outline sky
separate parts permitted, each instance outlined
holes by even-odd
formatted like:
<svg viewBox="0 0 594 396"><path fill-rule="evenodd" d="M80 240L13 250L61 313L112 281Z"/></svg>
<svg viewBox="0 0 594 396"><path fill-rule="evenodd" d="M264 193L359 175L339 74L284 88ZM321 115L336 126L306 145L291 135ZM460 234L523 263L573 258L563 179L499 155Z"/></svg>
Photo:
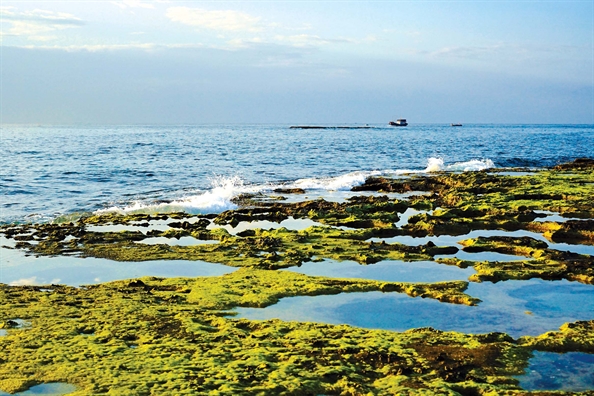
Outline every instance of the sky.
<svg viewBox="0 0 594 396"><path fill-rule="evenodd" d="M0 124L155 124L270 123L296 124L383 123L402 117L413 123L561 123L594 124L594 1L421 1L176 1L156 0L90 1L0 1Z"/></svg>

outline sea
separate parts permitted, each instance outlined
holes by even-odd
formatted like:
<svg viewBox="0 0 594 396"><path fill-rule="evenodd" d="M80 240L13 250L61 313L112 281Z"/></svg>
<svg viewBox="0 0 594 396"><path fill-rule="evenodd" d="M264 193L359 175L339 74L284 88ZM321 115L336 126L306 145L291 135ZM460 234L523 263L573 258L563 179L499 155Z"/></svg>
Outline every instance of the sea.
<svg viewBox="0 0 594 396"><path fill-rule="evenodd" d="M0 149L0 224L42 223L72 219L83 214L111 212L130 213L186 212L190 214L217 213L236 207L233 198L245 193L271 194L278 187L305 189L306 194L293 199L323 198L340 199L370 176L404 177L408 174L429 174L436 171L459 172L483 170L519 174L586 157L594 158L594 125L465 125L413 124L398 128L371 124L365 129L291 129L289 125L213 125L27 126L1 125ZM256 320L273 318L330 323L398 331L424 326L470 333L505 332L515 337L556 331L563 323L594 319L594 287L576 282L535 280L470 283L467 292L483 301L476 307L452 304L395 293L344 293L328 296L300 296L283 298L279 303L263 308L235 308L235 316ZM77 286L148 276L222 276L237 268L202 261L170 260L122 263L106 259L71 256L36 257L19 250L14 240L0 235L0 283L12 285L39 285L62 284ZM438 264L434 261L418 262L386 261L372 265L325 259L285 270L313 275L410 282L467 280L476 270ZM516 377L525 390L594 390L594 355L577 352L566 353L535 352L524 375ZM455 245L462 239L477 236L472 233L464 236L397 237L383 240L388 243ZM475 261L522 260L526 258L490 252L474 253L459 251L454 257ZM255 222L241 227L309 227L310 219L289 219L281 223ZM527 231L480 230L479 235L527 236L546 241L542 235ZM594 245L549 244L550 248L594 255ZM62 394L72 391L69 384L54 383L38 394ZM187 237L178 240L161 238L154 243L197 244L204 242ZM558 221L567 221L554 213L547 213ZM416 213L410 209L400 219ZM0 337L8 335L7 330L0 330Z"/></svg>
<svg viewBox="0 0 594 396"><path fill-rule="evenodd" d="M579 157L594 157L594 125L466 125L459 127L441 124L410 124L406 127L390 127L384 124L369 124L369 129L290 129L290 125L149 125L83 126L1 125L0 133L0 186L2 190L0 206L0 224L31 222L50 222L62 216L103 211L217 213L235 207L231 198L243 193L269 192L279 187L299 187L318 193L349 190L372 175L396 176L406 173L426 173L439 170L453 172L514 167L537 169L567 162Z"/></svg>

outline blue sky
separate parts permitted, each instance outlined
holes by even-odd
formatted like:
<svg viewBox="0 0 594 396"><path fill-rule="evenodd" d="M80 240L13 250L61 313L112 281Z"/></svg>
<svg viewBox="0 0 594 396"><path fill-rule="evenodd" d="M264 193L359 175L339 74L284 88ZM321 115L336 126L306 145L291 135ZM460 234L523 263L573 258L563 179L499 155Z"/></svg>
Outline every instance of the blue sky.
<svg viewBox="0 0 594 396"><path fill-rule="evenodd" d="M170 1L131 0L87 1L1 1L1 79L2 123L96 124L265 123L383 123L402 116L412 122L594 123L594 6L592 1Z"/></svg>

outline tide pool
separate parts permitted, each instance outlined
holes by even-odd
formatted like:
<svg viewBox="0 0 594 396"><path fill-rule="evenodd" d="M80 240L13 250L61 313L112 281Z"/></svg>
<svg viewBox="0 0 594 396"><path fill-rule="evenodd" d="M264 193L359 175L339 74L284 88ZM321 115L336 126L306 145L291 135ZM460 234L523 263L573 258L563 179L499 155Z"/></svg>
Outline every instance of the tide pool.
<svg viewBox="0 0 594 396"><path fill-rule="evenodd" d="M581 320L590 320L594 311L594 286L565 281L547 281L534 279L526 281L511 281L495 283L470 283L466 293L483 301L477 306L470 306L441 303L433 299L413 298L403 294L374 292L307 297L290 297L281 299L279 303L265 308L237 308L238 317L256 320L265 320L275 318L287 321L305 321L335 324L345 324L365 328L401 331L421 327L431 327L442 330L472 333L504 332L516 337L527 335L538 335L548 331L557 330L563 323Z"/></svg>

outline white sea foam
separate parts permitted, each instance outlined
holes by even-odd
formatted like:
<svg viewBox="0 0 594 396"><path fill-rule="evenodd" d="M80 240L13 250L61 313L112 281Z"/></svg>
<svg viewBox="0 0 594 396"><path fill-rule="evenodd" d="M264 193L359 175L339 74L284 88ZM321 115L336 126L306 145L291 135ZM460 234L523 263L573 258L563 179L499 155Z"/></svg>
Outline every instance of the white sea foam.
<svg viewBox="0 0 594 396"><path fill-rule="evenodd" d="M489 159L478 160L478 159L446 165L442 158L429 158L425 170L410 170L406 169L390 170L358 171L348 173L334 177L310 178L299 179L291 183L281 185L277 184L246 185L239 176L229 177L216 177L211 180L211 188L167 203L161 203L155 204L144 201L137 201L127 205L110 207L97 212L146 213L183 212L196 214L201 213L218 213L238 207L231 200L244 193L270 192L276 188L301 188L307 190L336 191L350 191L353 187L363 184L367 178L371 176L417 174L428 173L440 171L476 171L495 167L494 163Z"/></svg>
<svg viewBox="0 0 594 396"><path fill-rule="evenodd" d="M454 163L455 164L445 165L442 158L432 158L434 157L428 159L428 163L426 169L422 172L427 173L441 171L448 171L457 172L478 171L488 169L496 167L495 166L492 160L488 159L474 159L469 161Z"/></svg>
<svg viewBox="0 0 594 396"><path fill-rule="evenodd" d="M385 171L380 171L379 174L388 175L422 174L442 171L451 172L457 172L478 171L486 169L494 168L495 166L492 160L488 159L474 159L469 161L453 163L453 164L446 165L442 158L432 157L427 159L427 164L426 168L421 170L405 169L401 169Z"/></svg>
<svg viewBox="0 0 594 396"><path fill-rule="evenodd" d="M246 186L241 178L236 176L231 178L223 177L217 177L211 180L211 189L203 192L166 203L153 204L140 201L136 201L129 205L121 207L115 206L97 211L101 212L140 213L155 213L174 212L181 211L191 213L217 213L238 207L230 200L234 197L240 194L245 193L257 192L263 188L260 186Z"/></svg>
<svg viewBox="0 0 594 396"><path fill-rule="evenodd" d="M445 171L463 171L465 172L470 171L478 171L488 169L496 167L495 166L492 160L488 159L484 159L480 160L478 159L474 159L469 161L457 163L450 165L446 166Z"/></svg>
<svg viewBox="0 0 594 396"><path fill-rule="evenodd" d="M428 162L427 166L424 172L435 172L443 170L444 164L444 163L443 159L439 158L429 158L427 162Z"/></svg>
<svg viewBox="0 0 594 396"><path fill-rule="evenodd" d="M368 176L379 176L384 172L378 171L370 171L366 172L360 171L358 172L353 172L335 177L323 178L314 178L300 179L291 184L289 187L307 189L317 189L333 191L338 191L350 190L355 186L363 184Z"/></svg>

